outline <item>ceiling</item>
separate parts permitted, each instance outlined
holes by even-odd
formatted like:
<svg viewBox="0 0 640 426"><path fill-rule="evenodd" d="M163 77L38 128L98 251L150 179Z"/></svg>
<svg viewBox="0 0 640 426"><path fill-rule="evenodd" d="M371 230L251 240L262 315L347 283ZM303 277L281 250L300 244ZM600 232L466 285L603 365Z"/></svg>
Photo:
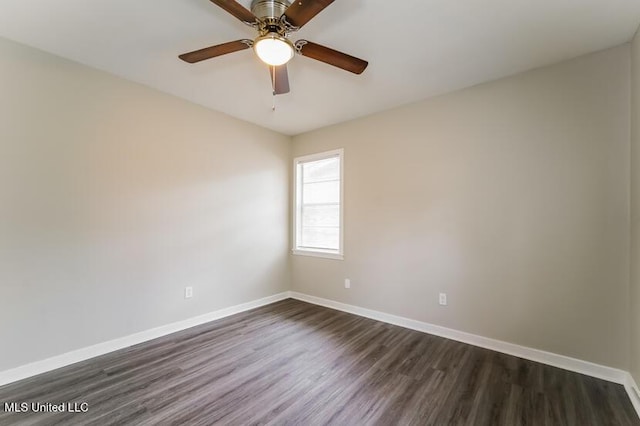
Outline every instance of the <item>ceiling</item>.
<svg viewBox="0 0 640 426"><path fill-rule="evenodd" d="M296 56L288 66L292 93L276 97L274 112L269 73L249 49L192 65L179 61L179 54L227 41L254 37L254 31L207 0L1 0L0 5L0 36L44 50L143 84L284 134L293 135L380 111L617 45L630 40L640 22L640 0L337 0L293 36L293 40L304 38L370 61L369 67L360 77L302 56ZM251 0L240 0L248 9Z"/></svg>

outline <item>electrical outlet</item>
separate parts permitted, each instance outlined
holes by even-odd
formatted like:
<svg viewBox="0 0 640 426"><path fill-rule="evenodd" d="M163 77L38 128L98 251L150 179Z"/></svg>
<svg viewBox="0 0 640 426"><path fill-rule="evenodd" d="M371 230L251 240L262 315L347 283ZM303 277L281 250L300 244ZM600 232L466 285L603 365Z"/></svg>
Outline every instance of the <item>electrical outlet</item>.
<svg viewBox="0 0 640 426"><path fill-rule="evenodd" d="M185 299L192 298L193 296L193 287L189 286L187 287L185 287L185 291L184 295Z"/></svg>
<svg viewBox="0 0 640 426"><path fill-rule="evenodd" d="M345 288L348 289L352 286L351 285L350 279L345 279L344 284Z"/></svg>
<svg viewBox="0 0 640 426"><path fill-rule="evenodd" d="M447 304L447 294L445 293L439 293L439 305L446 306Z"/></svg>

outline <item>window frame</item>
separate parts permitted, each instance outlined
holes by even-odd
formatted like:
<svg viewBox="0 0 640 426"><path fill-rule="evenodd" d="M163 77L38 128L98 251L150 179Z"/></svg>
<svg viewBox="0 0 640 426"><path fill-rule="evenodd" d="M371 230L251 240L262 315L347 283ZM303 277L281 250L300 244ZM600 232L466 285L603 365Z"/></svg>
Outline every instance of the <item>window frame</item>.
<svg viewBox="0 0 640 426"><path fill-rule="evenodd" d="M337 149L329 151L296 157L293 160L293 199L293 207L292 254L324 258L338 260L344 260L344 149ZM339 206L339 249L337 250L314 248L306 248L298 246L300 239L301 232L302 190L302 185L300 172L302 164L310 162L325 160L326 159L338 157L340 161L339 174L340 172L339 189L340 193Z"/></svg>

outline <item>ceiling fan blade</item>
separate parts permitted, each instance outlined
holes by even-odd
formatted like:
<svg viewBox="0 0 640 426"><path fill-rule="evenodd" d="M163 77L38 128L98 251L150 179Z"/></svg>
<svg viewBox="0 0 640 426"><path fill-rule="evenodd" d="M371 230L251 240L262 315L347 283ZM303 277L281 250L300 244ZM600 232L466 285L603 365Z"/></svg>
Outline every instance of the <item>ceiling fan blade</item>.
<svg viewBox="0 0 640 426"><path fill-rule="evenodd" d="M253 42L250 40L238 40L213 46L187 53L178 56L179 58L188 63L196 63L204 60L250 48Z"/></svg>
<svg viewBox="0 0 640 426"><path fill-rule="evenodd" d="M209 0L241 21L249 23L252 23L256 21L255 15L236 1L232 0Z"/></svg>
<svg viewBox="0 0 640 426"><path fill-rule="evenodd" d="M287 64L279 66L270 66L269 69L272 81L273 91L275 95L285 94L290 92L290 89L288 75Z"/></svg>
<svg viewBox="0 0 640 426"><path fill-rule="evenodd" d="M368 67L368 62L363 60L329 48L306 40L300 40L296 42L296 47L298 47L301 55L323 62L356 74L360 74Z"/></svg>
<svg viewBox="0 0 640 426"><path fill-rule="evenodd" d="M309 21L324 9L331 4L335 0L294 0L285 12L284 15L290 24L297 27L301 27Z"/></svg>

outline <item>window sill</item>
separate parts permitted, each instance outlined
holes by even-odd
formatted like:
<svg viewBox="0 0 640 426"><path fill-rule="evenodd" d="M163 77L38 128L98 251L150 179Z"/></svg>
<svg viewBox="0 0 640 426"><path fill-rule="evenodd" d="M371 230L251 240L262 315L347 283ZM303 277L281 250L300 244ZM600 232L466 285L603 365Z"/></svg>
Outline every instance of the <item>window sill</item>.
<svg viewBox="0 0 640 426"><path fill-rule="evenodd" d="M293 249L291 254L298 255L314 257L317 257L336 260L344 260L344 256L341 254L330 252L317 251L309 250Z"/></svg>

